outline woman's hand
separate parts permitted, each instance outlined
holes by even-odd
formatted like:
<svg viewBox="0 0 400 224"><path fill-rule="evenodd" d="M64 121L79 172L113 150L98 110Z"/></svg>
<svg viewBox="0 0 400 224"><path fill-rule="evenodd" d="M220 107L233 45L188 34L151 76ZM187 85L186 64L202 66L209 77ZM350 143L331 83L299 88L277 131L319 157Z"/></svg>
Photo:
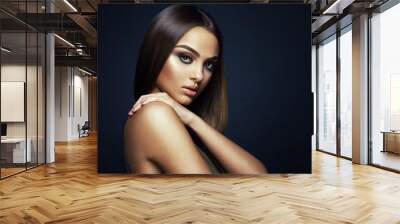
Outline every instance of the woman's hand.
<svg viewBox="0 0 400 224"><path fill-rule="evenodd" d="M189 125L196 115L192 112L180 104L178 103L166 93L164 92L160 92L162 93L155 93L151 94L143 95L138 99L132 108L127 115L131 116L143 106L148 103L155 101L157 101L165 103L170 106L174 109L178 116L185 125Z"/></svg>

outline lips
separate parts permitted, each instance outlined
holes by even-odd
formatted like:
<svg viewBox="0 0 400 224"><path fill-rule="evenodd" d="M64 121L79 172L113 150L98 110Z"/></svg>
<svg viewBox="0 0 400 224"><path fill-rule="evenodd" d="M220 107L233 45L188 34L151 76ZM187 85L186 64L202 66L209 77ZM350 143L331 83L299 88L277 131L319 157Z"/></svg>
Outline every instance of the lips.
<svg viewBox="0 0 400 224"><path fill-rule="evenodd" d="M184 86L186 87L181 87L183 88L183 92L187 95L193 97L197 94L198 89L196 88L190 87Z"/></svg>

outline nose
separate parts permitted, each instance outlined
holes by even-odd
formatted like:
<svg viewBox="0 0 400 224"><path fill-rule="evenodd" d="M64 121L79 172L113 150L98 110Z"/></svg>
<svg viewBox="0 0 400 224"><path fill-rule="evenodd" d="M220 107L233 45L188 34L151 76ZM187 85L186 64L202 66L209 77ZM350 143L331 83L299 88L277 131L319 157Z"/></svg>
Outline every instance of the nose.
<svg viewBox="0 0 400 224"><path fill-rule="evenodd" d="M203 74L203 70L202 66L197 66L197 68L193 71L191 77L189 77L197 83L201 82L204 76Z"/></svg>

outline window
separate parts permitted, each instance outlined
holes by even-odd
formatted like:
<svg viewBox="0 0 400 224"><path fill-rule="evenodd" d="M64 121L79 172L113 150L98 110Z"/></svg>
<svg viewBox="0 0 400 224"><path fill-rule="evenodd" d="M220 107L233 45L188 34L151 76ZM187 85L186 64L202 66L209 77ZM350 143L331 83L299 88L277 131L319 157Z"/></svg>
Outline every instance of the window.
<svg viewBox="0 0 400 224"><path fill-rule="evenodd" d="M336 91L336 75L336 36L334 35L325 42L319 45L318 52L318 122L318 149L332 153L336 153Z"/></svg>
<svg viewBox="0 0 400 224"><path fill-rule="evenodd" d="M400 148L400 133L394 131L400 131L400 65L399 61L400 55L400 27L398 24L400 20L400 3L381 13L374 14L371 20L371 108L371 127L372 153L371 155L373 164L393 169L400 170L400 150L395 150Z"/></svg>
<svg viewBox="0 0 400 224"><path fill-rule="evenodd" d="M345 157L352 158L352 31L350 26L344 29L340 37L340 155Z"/></svg>

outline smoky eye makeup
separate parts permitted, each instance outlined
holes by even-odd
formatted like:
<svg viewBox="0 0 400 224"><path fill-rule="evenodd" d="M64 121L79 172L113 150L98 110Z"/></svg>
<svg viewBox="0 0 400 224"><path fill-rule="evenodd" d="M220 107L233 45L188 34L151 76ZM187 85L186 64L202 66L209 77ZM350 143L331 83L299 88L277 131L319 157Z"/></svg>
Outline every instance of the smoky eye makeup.
<svg viewBox="0 0 400 224"><path fill-rule="evenodd" d="M189 52L178 50L173 54L183 63L186 64L190 64L195 60L196 56L194 56ZM204 66L208 71L213 72L218 62L218 61L217 57L213 57L208 59L204 62Z"/></svg>
<svg viewBox="0 0 400 224"><path fill-rule="evenodd" d="M215 71L214 70L215 65L214 64L210 62L206 62L205 65L206 69L210 71L211 72Z"/></svg>
<svg viewBox="0 0 400 224"><path fill-rule="evenodd" d="M187 64L191 64L193 61L194 60L190 53L188 53L181 51L177 51L176 50L175 55L182 63Z"/></svg>
<svg viewBox="0 0 400 224"><path fill-rule="evenodd" d="M189 64L193 62L193 61L192 57L186 54L179 53L177 56L178 56L178 57L182 63Z"/></svg>
<svg viewBox="0 0 400 224"><path fill-rule="evenodd" d="M216 66L218 62L216 59L210 59L206 61L204 65L205 65L206 69L210 71L210 72L214 72Z"/></svg>

